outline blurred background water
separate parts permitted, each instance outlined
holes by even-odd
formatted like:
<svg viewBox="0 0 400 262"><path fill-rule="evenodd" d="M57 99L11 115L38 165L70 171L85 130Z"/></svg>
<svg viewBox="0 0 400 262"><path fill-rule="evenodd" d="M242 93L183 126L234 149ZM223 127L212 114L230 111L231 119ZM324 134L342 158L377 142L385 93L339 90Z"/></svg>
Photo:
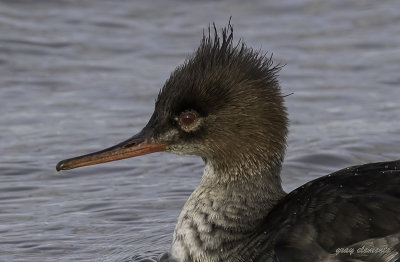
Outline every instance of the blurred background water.
<svg viewBox="0 0 400 262"><path fill-rule="evenodd" d="M184 60L199 44L204 29L213 21L220 27L225 26L231 15L236 39L243 38L247 45L274 53L275 61L286 65L279 75L284 94L295 93L286 98L291 124L287 155L283 170L284 188L289 191L310 180L346 166L376 161L400 159L400 129L400 1L336 1L308 0L258 1L181 1L177 0L159 1L98 0L94 1L10 0L0 2L0 261L135 261L141 258L155 257L169 249L175 222L185 200L200 181L203 165L200 159L159 153L132 159L59 173L54 170L58 160L104 148L130 137L143 127L152 113L155 97L172 70Z"/></svg>

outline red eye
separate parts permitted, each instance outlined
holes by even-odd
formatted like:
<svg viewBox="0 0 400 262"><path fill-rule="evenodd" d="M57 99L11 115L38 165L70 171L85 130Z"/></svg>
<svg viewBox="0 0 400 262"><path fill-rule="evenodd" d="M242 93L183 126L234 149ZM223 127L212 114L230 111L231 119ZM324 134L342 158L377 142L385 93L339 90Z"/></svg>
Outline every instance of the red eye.
<svg viewBox="0 0 400 262"><path fill-rule="evenodd" d="M188 126L194 123L197 117L197 116L194 112L189 111L181 113L179 120L180 120L181 125Z"/></svg>

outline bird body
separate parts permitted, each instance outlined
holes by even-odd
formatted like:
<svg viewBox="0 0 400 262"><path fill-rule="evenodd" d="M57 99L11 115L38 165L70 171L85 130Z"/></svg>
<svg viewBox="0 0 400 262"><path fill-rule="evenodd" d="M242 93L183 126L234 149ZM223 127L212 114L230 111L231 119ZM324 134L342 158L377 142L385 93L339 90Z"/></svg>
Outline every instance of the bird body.
<svg viewBox="0 0 400 262"><path fill-rule="evenodd" d="M375 163L347 168L312 181L287 194L282 190L280 173L286 147L288 121L284 100L276 77L280 67L273 65L272 58L250 48L243 43L233 44L233 29L229 23L220 36L214 26L214 33L209 29L208 35L204 35L199 48L187 61L173 72L158 95L152 117L140 133L117 145L98 152L61 161L56 170L69 169L162 151L200 156L206 163L201 183L191 195L184 206L175 229L169 261L182 262L222 262L351 261L400 262L400 161Z"/></svg>

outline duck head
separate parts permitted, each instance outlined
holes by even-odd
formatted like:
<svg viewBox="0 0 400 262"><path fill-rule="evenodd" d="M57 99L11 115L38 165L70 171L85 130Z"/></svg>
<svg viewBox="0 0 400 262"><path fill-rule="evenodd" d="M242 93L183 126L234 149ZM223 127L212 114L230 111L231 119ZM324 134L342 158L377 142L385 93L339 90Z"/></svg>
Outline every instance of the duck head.
<svg viewBox="0 0 400 262"><path fill-rule="evenodd" d="M218 34L215 26L204 35L199 47L186 61L173 72L162 88L155 103L155 109L149 121L140 133L117 145L98 152L61 161L57 166L57 170L63 170L117 160L162 151L200 156L215 173L221 174L221 179L234 179L267 169L280 168L286 146L287 124L287 116L282 94L276 77L280 67L274 66L270 56L253 50L241 42L233 43L233 30L230 24Z"/></svg>

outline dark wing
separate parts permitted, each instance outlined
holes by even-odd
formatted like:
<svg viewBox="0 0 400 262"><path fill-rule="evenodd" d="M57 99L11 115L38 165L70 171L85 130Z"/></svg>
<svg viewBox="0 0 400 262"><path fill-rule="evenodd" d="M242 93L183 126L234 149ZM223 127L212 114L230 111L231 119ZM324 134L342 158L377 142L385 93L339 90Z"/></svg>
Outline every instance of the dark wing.
<svg viewBox="0 0 400 262"><path fill-rule="evenodd" d="M251 237L242 252L247 254L252 252L260 254L253 257L253 261L308 261L400 261L400 161L394 161L369 164L347 168L307 183L289 194L273 208L264 221L257 234ZM364 246L364 250L358 249Z"/></svg>

